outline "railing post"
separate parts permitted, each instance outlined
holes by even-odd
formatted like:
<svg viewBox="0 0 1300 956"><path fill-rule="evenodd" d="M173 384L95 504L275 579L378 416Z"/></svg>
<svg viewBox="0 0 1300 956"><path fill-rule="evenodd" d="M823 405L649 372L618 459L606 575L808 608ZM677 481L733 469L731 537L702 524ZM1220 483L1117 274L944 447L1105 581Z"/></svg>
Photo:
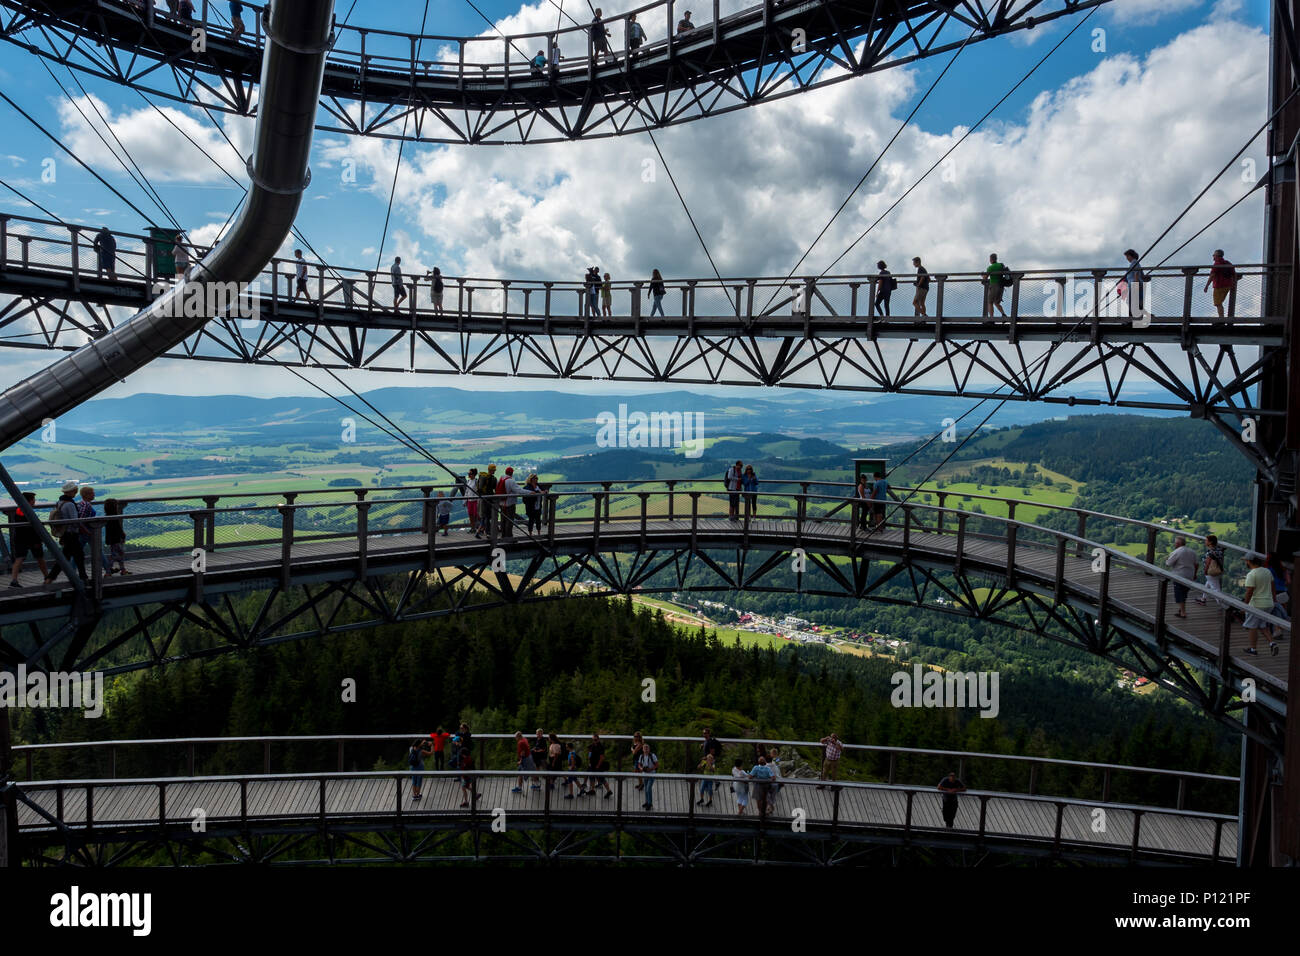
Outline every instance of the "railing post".
<svg viewBox="0 0 1300 956"><path fill-rule="evenodd" d="M666 483L668 488L667 499L668 504L667 515L667 520L673 521L675 517L674 509L675 497L675 480L667 480Z"/></svg>
<svg viewBox="0 0 1300 956"><path fill-rule="evenodd" d="M1066 537L1057 537L1056 561L1054 575L1054 603L1058 605L1064 602L1065 579Z"/></svg>
<svg viewBox="0 0 1300 956"><path fill-rule="evenodd" d="M954 565L954 574L960 574L962 570L964 550L964 541L966 533L967 514L963 511L958 513L958 524L956 542Z"/></svg>
<svg viewBox="0 0 1300 956"><path fill-rule="evenodd" d="M1153 528L1148 528L1147 533L1146 554L1145 559L1147 563L1154 563L1155 559L1155 548L1157 529Z"/></svg>
<svg viewBox="0 0 1300 956"><path fill-rule="evenodd" d="M945 281L946 283L947 274L936 274L931 277L934 282L936 289L935 316L936 322L936 332L938 340L942 342L942 328L941 321L944 316L943 310Z"/></svg>
<svg viewBox="0 0 1300 956"><path fill-rule="evenodd" d="M697 550L698 515L699 499L701 492L695 491L689 492L691 499L691 514L690 547L693 552Z"/></svg>
<svg viewBox="0 0 1300 956"><path fill-rule="evenodd" d="M1227 680L1230 658L1230 643L1233 620L1233 613L1230 607L1224 606L1222 610L1220 621L1218 668L1221 679Z"/></svg>
<svg viewBox="0 0 1300 956"><path fill-rule="evenodd" d="M1015 587L1015 568L1016 546L1018 525L1014 523L1009 523L1007 529L1007 549L1006 574L1008 587Z"/></svg>
<svg viewBox="0 0 1300 956"><path fill-rule="evenodd" d="M363 491L356 492L358 499L356 506L357 557L358 561L357 568L358 577L364 579L367 575L368 531L368 513L371 503L360 499L367 492ZM432 522L436 526L436 520Z"/></svg>
<svg viewBox="0 0 1300 956"><path fill-rule="evenodd" d="M1112 775L1111 769L1107 768L1104 772L1103 779L1102 802L1109 802L1111 797Z"/></svg>
<svg viewBox="0 0 1300 956"><path fill-rule="evenodd" d="M545 499L548 510L547 515L547 539L549 547L553 547L555 539L556 512L557 506L557 494L547 492Z"/></svg>
<svg viewBox="0 0 1300 956"><path fill-rule="evenodd" d="M278 507L282 517L281 544L281 589L289 589L291 576L290 564L292 545L294 533L294 514L295 510L292 504L286 504Z"/></svg>
<svg viewBox="0 0 1300 956"><path fill-rule="evenodd" d="M80 243L80 226L69 226L71 249L72 289L75 292L80 290L80 267L79 263Z"/></svg>

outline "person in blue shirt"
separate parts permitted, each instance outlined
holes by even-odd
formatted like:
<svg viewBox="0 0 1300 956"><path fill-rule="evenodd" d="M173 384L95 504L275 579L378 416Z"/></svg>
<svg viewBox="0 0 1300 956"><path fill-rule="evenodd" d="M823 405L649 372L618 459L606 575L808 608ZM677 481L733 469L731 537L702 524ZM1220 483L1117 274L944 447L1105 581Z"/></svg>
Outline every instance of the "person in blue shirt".
<svg viewBox="0 0 1300 956"><path fill-rule="evenodd" d="M773 774L765 756L760 756L756 765L750 770L749 775L754 782L754 799L762 816L766 815Z"/></svg>
<svg viewBox="0 0 1300 956"><path fill-rule="evenodd" d="M882 471L875 473L875 479L872 489L872 505L874 521L872 531L883 530L885 522L885 510L888 493L888 483Z"/></svg>
<svg viewBox="0 0 1300 956"><path fill-rule="evenodd" d="M543 50L539 50L531 62L531 72L534 77L539 78L543 77L545 73L547 65L547 60Z"/></svg>

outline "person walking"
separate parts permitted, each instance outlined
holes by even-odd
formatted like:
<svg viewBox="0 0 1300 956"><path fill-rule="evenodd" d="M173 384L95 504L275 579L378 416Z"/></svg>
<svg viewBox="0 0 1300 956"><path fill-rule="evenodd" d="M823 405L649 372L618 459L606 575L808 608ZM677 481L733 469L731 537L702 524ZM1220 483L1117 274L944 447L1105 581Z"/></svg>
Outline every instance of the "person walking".
<svg viewBox="0 0 1300 956"><path fill-rule="evenodd" d="M741 486L744 497L745 512L748 517L756 514L758 481L753 466L748 464L744 470L741 481Z"/></svg>
<svg viewBox="0 0 1300 956"><path fill-rule="evenodd" d="M587 796L595 796L598 787L603 788L605 792L604 799L612 798L613 792L603 774L607 772L609 766L606 754L606 746L600 738L599 733L593 733L588 752L588 763L591 773L588 778Z"/></svg>
<svg viewBox="0 0 1300 956"><path fill-rule="evenodd" d="M1272 613L1276 616L1290 621L1289 606L1290 575L1276 552L1269 552L1265 559L1265 566L1270 572L1273 577L1274 583L1275 606Z"/></svg>
<svg viewBox="0 0 1300 956"><path fill-rule="evenodd" d="M576 741L569 741L567 745L567 753L565 757L565 765L568 772L564 782L567 792L563 799L570 800L574 799L574 787L578 786L580 793L585 791L585 787L577 773L582 769L582 760L577 751Z"/></svg>
<svg viewBox="0 0 1300 956"><path fill-rule="evenodd" d="M717 758L713 752L706 752L704 756L699 763L697 769L700 774L712 777L718 774ZM697 805L712 807L715 784L715 780L707 779L700 783L700 795L696 802Z"/></svg>
<svg viewBox="0 0 1300 956"><path fill-rule="evenodd" d="M232 42L238 42L239 38L245 30L245 25L242 17L244 5L240 0L233 0L229 3L231 20L231 25L230 38Z"/></svg>
<svg viewBox="0 0 1300 956"><path fill-rule="evenodd" d="M1278 645L1272 638L1270 624L1260 615L1271 614L1275 604L1273 575L1264 566L1263 557L1253 553L1247 556L1246 562L1249 569L1245 578L1246 591L1244 601L1253 609L1244 617L1243 626L1248 630L1249 646L1246 653L1257 656L1257 641L1261 631L1269 634L1269 649L1271 654L1275 655L1279 653Z"/></svg>
<svg viewBox="0 0 1300 956"><path fill-rule="evenodd" d="M876 263L878 271L876 281L876 293L874 309L877 314L883 316L890 316L890 298L897 285L897 281L888 270L884 259Z"/></svg>
<svg viewBox="0 0 1300 956"><path fill-rule="evenodd" d="M611 276L609 272L603 273L603 280L600 286L601 306L603 316L608 317L612 316L612 289Z"/></svg>
<svg viewBox="0 0 1300 956"><path fill-rule="evenodd" d="M1225 312L1224 305L1232 290L1236 287L1238 276L1232 263L1225 259L1223 249L1215 249L1212 256L1213 261L1203 292L1208 291L1213 287L1213 301L1219 319L1225 318Z"/></svg>
<svg viewBox="0 0 1300 956"><path fill-rule="evenodd" d="M824 749L824 755L819 779L825 781L829 778L833 783L837 782L838 764L843 752L843 745L836 732L832 732L828 736L821 738L820 742ZM819 784L817 789L825 789L825 784Z"/></svg>
<svg viewBox="0 0 1300 956"><path fill-rule="evenodd" d="M607 63L612 57L608 38L610 34L603 23L602 8L595 8L594 15L589 28L592 41L592 56L594 61L597 57L603 57Z"/></svg>
<svg viewBox="0 0 1300 956"><path fill-rule="evenodd" d="M912 263L916 270L915 291L913 300L914 316L921 317L927 317L927 300L930 283L929 272L923 267L921 257L913 257Z"/></svg>
<svg viewBox="0 0 1300 956"><path fill-rule="evenodd" d="M49 515L49 521L69 522L57 527L60 549L64 555L77 569L81 582L87 582L84 553L77 525L73 523L78 519L78 508L75 498L78 488L77 482L69 480L62 487L62 493ZM56 561L44 581L46 587L54 582L63 568Z"/></svg>
<svg viewBox="0 0 1300 956"><path fill-rule="evenodd" d="M24 560L29 556L35 559L44 579L50 576L45 560L41 541L28 519L28 509L35 509L37 501L35 492L24 492L22 496L25 501L18 506L10 517L12 562L10 588L20 588L19 577Z"/></svg>
<svg viewBox="0 0 1300 956"><path fill-rule="evenodd" d="M635 58L640 47L646 39L645 31L636 19L636 13L628 14L626 30L627 47L629 54L629 58Z"/></svg>
<svg viewBox="0 0 1300 956"><path fill-rule="evenodd" d="M739 520L740 495L742 490L743 484L744 469L741 461L737 460L735 464L727 470L724 476L724 486L728 494L729 504L729 519L734 520Z"/></svg>
<svg viewBox="0 0 1300 956"><path fill-rule="evenodd" d="M652 297L653 301L651 316L656 314L665 318L662 302L665 295L665 285L659 269L655 268L652 273L647 292L648 297Z"/></svg>
<svg viewBox="0 0 1300 956"><path fill-rule="evenodd" d="M295 266L296 286L293 297L293 301L297 301L300 294L310 303L312 299L308 287L308 269L301 249L295 249Z"/></svg>
<svg viewBox="0 0 1300 956"><path fill-rule="evenodd" d="M634 732L630 752L630 756L633 770L637 770L637 764L644 743L642 733L639 731ZM635 786L636 790L644 790L644 779L640 778Z"/></svg>
<svg viewBox="0 0 1300 956"><path fill-rule="evenodd" d="M510 792L515 793L522 793L525 776L526 772L534 771L536 767L533 760L529 743L521 731L517 731L515 735L517 758L517 767L520 772L516 785ZM538 780L534 775L533 780Z"/></svg>
<svg viewBox="0 0 1300 956"><path fill-rule="evenodd" d="M966 787L956 776L955 771L951 771L938 783L937 787L942 793L942 814L946 827L950 829L954 828L954 823L958 808L958 794L966 791Z"/></svg>
<svg viewBox="0 0 1300 956"><path fill-rule="evenodd" d="M408 751L408 765L412 772L411 778L413 793L412 799L417 802L422 798L422 788L424 765L423 758L432 753L430 741L418 737L411 745Z"/></svg>
<svg viewBox="0 0 1300 956"><path fill-rule="evenodd" d="M97 256L97 277L107 273L109 280L116 280L116 240L112 233L108 230L107 226L103 226L96 234L92 244Z"/></svg>
<svg viewBox="0 0 1300 956"><path fill-rule="evenodd" d="M1172 569L1180 578L1195 581L1198 561L1196 553L1188 547L1185 536L1177 536L1174 542L1175 547L1166 559L1165 566ZM1177 607L1176 617L1186 618L1186 602L1189 591L1188 587L1175 581L1173 585L1174 601Z"/></svg>
<svg viewBox="0 0 1300 956"><path fill-rule="evenodd" d="M548 735L546 762L546 769L553 774L563 770L564 762L564 749L556 734L553 732ZM546 780L546 787L548 791L554 789L556 778L549 775Z"/></svg>
<svg viewBox="0 0 1300 956"><path fill-rule="evenodd" d="M1138 253L1130 248L1123 252L1126 262L1126 268L1116 290L1120 301L1126 303L1129 317L1137 317L1144 309L1144 286L1148 279L1142 268Z"/></svg>
<svg viewBox="0 0 1300 956"><path fill-rule="evenodd" d="M992 318L994 307L1006 319L1006 314L1001 304L1005 287L1010 284L1009 274L1004 263L999 262L997 254L993 253L989 257L989 263L982 280L985 286L985 301L983 314L984 318Z"/></svg>
<svg viewBox="0 0 1300 956"><path fill-rule="evenodd" d="M80 488L80 498L77 502L78 517L82 519L82 523L78 527L78 532L83 553L93 558L92 537L100 537L100 530L89 520L96 517L97 513L93 505L95 498L95 489L91 486L87 485ZM107 573L109 566L109 557L106 549L102 547L101 537L100 560L100 568Z"/></svg>
<svg viewBox="0 0 1300 956"><path fill-rule="evenodd" d="M744 815L748 803L750 786L749 781L749 775L744 771L741 757L735 759L731 773L733 780L731 787L736 799L738 815Z"/></svg>
<svg viewBox="0 0 1300 956"><path fill-rule="evenodd" d="M396 255L390 268L390 274L393 290L394 301L393 306L395 312L397 311L402 302L406 299L407 295L403 279L400 256Z"/></svg>
<svg viewBox="0 0 1300 956"><path fill-rule="evenodd" d="M1212 592L1223 593L1222 580L1225 569L1226 555L1225 549L1218 544L1217 535L1210 534L1205 537L1206 550L1203 564L1204 580L1207 589ZM1202 593L1196 598L1196 602L1201 605L1206 604L1206 596ZM1225 606L1216 597L1216 602L1221 607Z"/></svg>
<svg viewBox="0 0 1300 956"><path fill-rule="evenodd" d="M659 762L657 755L653 753L650 743L642 743L641 753L637 760L637 770L644 774L645 790L643 809L648 810L653 809L653 788L655 779L654 775L658 770Z"/></svg>

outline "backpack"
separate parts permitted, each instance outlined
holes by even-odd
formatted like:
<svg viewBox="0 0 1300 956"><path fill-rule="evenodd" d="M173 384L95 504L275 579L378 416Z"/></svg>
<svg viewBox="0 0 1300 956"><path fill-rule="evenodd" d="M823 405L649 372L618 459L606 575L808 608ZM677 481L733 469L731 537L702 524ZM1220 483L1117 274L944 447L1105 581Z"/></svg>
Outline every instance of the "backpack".
<svg viewBox="0 0 1300 956"><path fill-rule="evenodd" d="M408 756L408 765L412 768L417 768L419 764L422 755L420 749L414 746L409 749Z"/></svg>
<svg viewBox="0 0 1300 956"><path fill-rule="evenodd" d="M1212 557L1207 561L1206 574L1210 576L1221 576L1223 573L1223 569L1220 563Z"/></svg>
<svg viewBox="0 0 1300 956"><path fill-rule="evenodd" d="M888 283L887 288L889 292L895 291L898 287L898 281L894 276L890 275L888 278Z"/></svg>
<svg viewBox="0 0 1300 956"><path fill-rule="evenodd" d="M1013 285L1013 280L1009 269L1003 262L1003 269L998 275L999 282L1003 287L1007 287Z"/></svg>
<svg viewBox="0 0 1300 956"><path fill-rule="evenodd" d="M503 476L497 483L496 490L496 494L501 495L507 492L506 480Z"/></svg>
<svg viewBox="0 0 1300 956"><path fill-rule="evenodd" d="M572 764L571 769L576 770L582 769L583 763L581 756L575 751L571 754Z"/></svg>

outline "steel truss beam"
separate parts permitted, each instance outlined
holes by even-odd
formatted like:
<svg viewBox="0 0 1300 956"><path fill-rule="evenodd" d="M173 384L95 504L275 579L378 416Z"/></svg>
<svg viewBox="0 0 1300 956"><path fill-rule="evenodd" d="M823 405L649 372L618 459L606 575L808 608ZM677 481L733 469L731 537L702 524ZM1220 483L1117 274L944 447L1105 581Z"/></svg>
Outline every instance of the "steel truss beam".
<svg viewBox="0 0 1300 956"><path fill-rule="evenodd" d="M1284 354L1284 348L1229 342L1201 342L1186 348L1153 342L1072 342L1058 346L1048 361L1040 361L1047 343L1009 342L985 331L982 338L911 334L910 338L837 334L793 335L774 330L763 336L739 327L719 332L654 336L632 331L546 332L537 321L526 331L450 330L375 327L370 324L261 321L249 330L237 319L219 317L162 357L224 363L531 379L789 387L1034 402L1085 408L1109 407L1182 412L1211 422L1266 473L1276 469L1276 459L1263 443L1242 440L1246 422L1283 416L1286 409L1260 407L1256 397L1259 384ZM32 330L0 341L9 348L71 351L113 327L112 306L68 298L16 295L0 306L0 338L20 328Z"/></svg>
<svg viewBox="0 0 1300 956"><path fill-rule="evenodd" d="M535 36L500 42L500 63L478 63L465 47L483 49L481 38L435 39L371 36L370 43L390 39L401 54L367 53L365 31L343 26L326 68L319 130L427 142L478 144L552 142L623 135L718 115L955 50L972 34L972 44L1092 9L1110 0L1002 0L994 13L976 1L880 3L863 0L815 0L798 4L765 3L696 30L690 37L648 44L631 65L622 53L612 65L571 58L554 79L531 77L521 43L530 51L542 42ZM89 74L171 100L245 116L255 114L260 35L255 23L239 42L232 42L225 28L208 23L201 50L196 50L192 24L140 14L128 3L45 0L39 4L0 0L0 36L28 51ZM570 57L587 39L581 27L561 34Z"/></svg>
<svg viewBox="0 0 1300 956"><path fill-rule="evenodd" d="M1224 670L1212 653L1154 637L1149 626L1097 608L1096 601L1027 580L1019 572L1014 583L965 559L957 569L916 556L882 560L859 553L845 558L807 550L810 567L792 588L785 576L793 552L736 550L725 560L719 552L680 547L629 553L594 551L534 556L515 580L493 571L488 563L332 581L269 589L241 613L226 594L218 600L184 598L130 610L134 620L118 618L75 656L58 663L52 648L32 663L52 669L118 672L368 628L587 594L762 592L810 594L924 608L1026 631L1085 651L1135 671L1185 699L1224 724L1274 750L1281 747L1283 720L1280 706L1264 706L1264 688L1257 703L1242 701L1244 675ZM6 661L30 660L37 627L10 626L3 631L0 654ZM688 580L703 569L712 577L704 584ZM176 641L183 624L190 625L183 646Z"/></svg>
<svg viewBox="0 0 1300 956"><path fill-rule="evenodd" d="M1191 859L1163 851L1061 843L970 831L888 827L809 825L806 832L794 833L780 817L764 823L755 818L690 823L683 818L626 815L586 821L516 818L506 833L491 833L489 819L405 817L399 822L387 815L378 819L324 818L259 822L241 830L213 820L203 834L187 826L25 831L23 849L29 865L52 867L108 867L140 863L153 854L166 853L169 865L351 866L469 862L552 864L668 863L679 866L756 864L813 867L903 865L914 855L944 865L981 866L991 858L1003 865L1082 863L1157 865L1187 864ZM38 808L19 791L19 802Z"/></svg>

